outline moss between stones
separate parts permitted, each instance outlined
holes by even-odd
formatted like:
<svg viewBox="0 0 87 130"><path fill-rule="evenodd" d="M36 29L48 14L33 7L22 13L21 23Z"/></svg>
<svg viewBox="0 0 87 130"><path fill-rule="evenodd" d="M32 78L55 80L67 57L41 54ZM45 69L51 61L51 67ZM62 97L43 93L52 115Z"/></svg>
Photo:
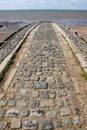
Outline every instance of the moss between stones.
<svg viewBox="0 0 87 130"><path fill-rule="evenodd" d="M2 81L6 73L10 67L11 64L13 64L13 61L20 49L23 44L24 43L25 43L27 37L26 35L26 39L25 37L21 44L16 51L12 57L7 63L5 67L0 73L0 83Z"/></svg>
<svg viewBox="0 0 87 130"><path fill-rule="evenodd" d="M10 66L13 62L13 60L11 58L7 63L5 67L2 71L1 73L0 71L0 83L2 81L5 75L5 74L9 68Z"/></svg>
<svg viewBox="0 0 87 130"><path fill-rule="evenodd" d="M82 67L80 62L76 56L72 48L69 46L71 51L73 55L76 60L77 65L79 65L82 71L81 75L86 81L87 79L87 74ZM65 36L63 35L62 35L68 44L69 45L68 41L67 41Z"/></svg>

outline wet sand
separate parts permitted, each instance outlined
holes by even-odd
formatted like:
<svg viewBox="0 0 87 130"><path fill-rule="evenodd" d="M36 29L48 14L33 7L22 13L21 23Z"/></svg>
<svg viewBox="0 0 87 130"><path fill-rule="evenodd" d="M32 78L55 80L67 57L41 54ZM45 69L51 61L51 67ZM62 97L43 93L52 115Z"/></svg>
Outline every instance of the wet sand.
<svg viewBox="0 0 87 130"><path fill-rule="evenodd" d="M74 32L77 32L79 36L83 37L87 42L87 26L70 26L70 28L72 28Z"/></svg>

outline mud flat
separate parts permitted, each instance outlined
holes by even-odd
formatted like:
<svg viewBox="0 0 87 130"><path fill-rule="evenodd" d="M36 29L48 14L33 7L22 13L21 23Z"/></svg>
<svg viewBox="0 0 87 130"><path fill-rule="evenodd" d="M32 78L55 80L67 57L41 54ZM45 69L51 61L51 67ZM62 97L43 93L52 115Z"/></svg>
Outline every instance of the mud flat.
<svg viewBox="0 0 87 130"><path fill-rule="evenodd" d="M70 26L70 28L72 28L74 32L77 32L78 34L79 35L85 39L87 42L87 26Z"/></svg>

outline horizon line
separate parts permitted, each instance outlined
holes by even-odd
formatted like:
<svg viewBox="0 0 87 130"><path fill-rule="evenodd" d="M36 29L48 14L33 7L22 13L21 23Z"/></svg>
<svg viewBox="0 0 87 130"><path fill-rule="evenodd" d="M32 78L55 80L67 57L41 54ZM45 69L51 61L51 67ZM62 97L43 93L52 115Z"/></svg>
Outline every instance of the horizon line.
<svg viewBox="0 0 87 130"><path fill-rule="evenodd" d="M12 10L10 11L22 11L27 10L25 11L30 10L57 10L64 11L62 10L67 11L71 11L69 10L74 11L87 11L87 9L0 9L0 11L6 11L4 10L8 11Z"/></svg>

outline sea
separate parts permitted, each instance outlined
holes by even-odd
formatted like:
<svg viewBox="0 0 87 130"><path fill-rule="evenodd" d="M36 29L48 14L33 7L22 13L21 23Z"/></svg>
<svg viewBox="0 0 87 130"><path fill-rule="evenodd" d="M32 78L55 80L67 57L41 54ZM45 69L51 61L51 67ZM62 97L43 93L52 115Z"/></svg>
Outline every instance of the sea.
<svg viewBox="0 0 87 130"><path fill-rule="evenodd" d="M17 22L17 21L21 23L19 24L28 23L43 21L52 21L57 23L66 25L71 26L87 26L87 10L0 10L0 22L7 21L13 22Z"/></svg>

